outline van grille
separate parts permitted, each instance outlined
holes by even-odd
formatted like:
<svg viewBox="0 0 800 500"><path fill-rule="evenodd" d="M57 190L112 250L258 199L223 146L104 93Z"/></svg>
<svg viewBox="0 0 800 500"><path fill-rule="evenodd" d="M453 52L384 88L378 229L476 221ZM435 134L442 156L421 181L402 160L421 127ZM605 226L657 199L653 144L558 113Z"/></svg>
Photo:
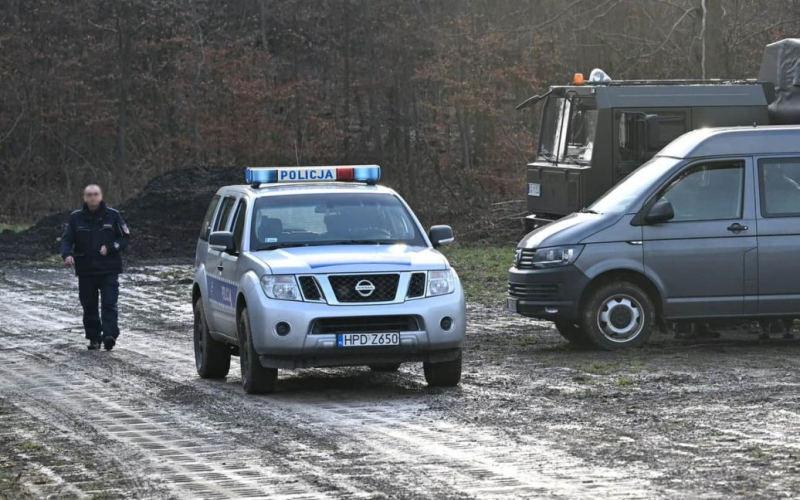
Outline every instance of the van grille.
<svg viewBox="0 0 800 500"><path fill-rule="evenodd" d="M515 267L519 269L534 269L533 261L536 251L535 249L518 249L519 256L515 263Z"/></svg>
<svg viewBox="0 0 800 500"><path fill-rule="evenodd" d="M516 298L537 301L559 300L559 291L560 285L556 283L539 283L531 284L509 283L508 288L509 296Z"/></svg>

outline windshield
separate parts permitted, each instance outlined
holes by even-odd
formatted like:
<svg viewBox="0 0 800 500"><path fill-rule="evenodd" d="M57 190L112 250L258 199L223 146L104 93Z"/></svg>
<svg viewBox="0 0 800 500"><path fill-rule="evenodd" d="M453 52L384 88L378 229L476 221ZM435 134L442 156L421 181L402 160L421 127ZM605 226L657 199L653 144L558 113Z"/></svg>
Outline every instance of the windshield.
<svg viewBox="0 0 800 500"><path fill-rule="evenodd" d="M343 244L405 244L413 246L425 246L425 242L407 210L397 197L390 194L374 193L325 193L262 197L257 199L254 206L251 234L251 250L269 250L286 247Z"/></svg>
<svg viewBox="0 0 800 500"><path fill-rule="evenodd" d="M559 161L583 164L587 164L591 161L594 140L597 124L597 112L595 98L581 98L574 95L566 97L549 96L544 109L542 131L539 150L539 155L549 161Z"/></svg>
<svg viewBox="0 0 800 500"><path fill-rule="evenodd" d="M589 211L605 214L622 214L627 212L634 201L656 181L675 165L679 160L667 157L655 157L640 167L610 190L589 207Z"/></svg>

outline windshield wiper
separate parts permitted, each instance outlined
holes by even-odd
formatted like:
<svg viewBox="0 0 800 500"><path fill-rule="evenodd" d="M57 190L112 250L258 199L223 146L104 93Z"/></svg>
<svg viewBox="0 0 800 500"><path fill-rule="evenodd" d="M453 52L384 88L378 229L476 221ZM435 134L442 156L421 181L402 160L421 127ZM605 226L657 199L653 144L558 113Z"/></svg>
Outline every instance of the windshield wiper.
<svg viewBox="0 0 800 500"><path fill-rule="evenodd" d="M580 213L598 214L600 213L596 211L591 209L586 208L582 208L580 211Z"/></svg>
<svg viewBox="0 0 800 500"><path fill-rule="evenodd" d="M388 241L363 240L349 240L343 241L330 242L327 244L334 245L373 245L390 244L394 244Z"/></svg>
<svg viewBox="0 0 800 500"><path fill-rule="evenodd" d="M286 243L282 243L268 246L264 247L258 247L258 251L268 250L267 251L285 248L299 247L312 246L312 243L292 242L288 242Z"/></svg>

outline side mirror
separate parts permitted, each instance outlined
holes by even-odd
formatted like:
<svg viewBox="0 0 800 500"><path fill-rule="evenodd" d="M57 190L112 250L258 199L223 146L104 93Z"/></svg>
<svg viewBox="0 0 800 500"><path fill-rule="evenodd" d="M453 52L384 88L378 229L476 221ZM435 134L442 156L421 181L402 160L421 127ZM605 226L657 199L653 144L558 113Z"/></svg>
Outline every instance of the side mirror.
<svg viewBox="0 0 800 500"><path fill-rule="evenodd" d="M644 116L646 148L649 152L655 150L661 142L660 129L660 117L656 114L647 114Z"/></svg>
<svg viewBox="0 0 800 500"><path fill-rule="evenodd" d="M215 232L212 232L209 237L209 249L211 250L233 254L235 250L234 238L232 233L227 231L219 231Z"/></svg>
<svg viewBox="0 0 800 500"><path fill-rule="evenodd" d="M453 243L454 239L453 231L451 227L446 225L438 225L436 226L432 226L429 231L429 238L434 248L438 247L442 245L447 245Z"/></svg>
<svg viewBox="0 0 800 500"><path fill-rule="evenodd" d="M662 198L652 206L644 218L644 222L647 224L657 224L671 220L675 217L673 205L667 200Z"/></svg>

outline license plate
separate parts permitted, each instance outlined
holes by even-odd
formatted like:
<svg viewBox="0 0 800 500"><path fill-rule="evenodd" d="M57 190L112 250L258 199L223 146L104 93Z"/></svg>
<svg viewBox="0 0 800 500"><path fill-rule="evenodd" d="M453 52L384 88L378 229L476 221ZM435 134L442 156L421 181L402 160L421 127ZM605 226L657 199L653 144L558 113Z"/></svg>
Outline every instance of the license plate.
<svg viewBox="0 0 800 500"><path fill-rule="evenodd" d="M509 299L511 298L507 299L507 303L508 311L512 313L517 313L517 301L514 299Z"/></svg>
<svg viewBox="0 0 800 500"><path fill-rule="evenodd" d="M337 335L337 346L341 348L353 347L392 346L400 345L400 333L346 333Z"/></svg>
<svg viewBox="0 0 800 500"><path fill-rule="evenodd" d="M536 197L540 197L541 195L541 185L538 183L529 183L528 186L528 196Z"/></svg>

